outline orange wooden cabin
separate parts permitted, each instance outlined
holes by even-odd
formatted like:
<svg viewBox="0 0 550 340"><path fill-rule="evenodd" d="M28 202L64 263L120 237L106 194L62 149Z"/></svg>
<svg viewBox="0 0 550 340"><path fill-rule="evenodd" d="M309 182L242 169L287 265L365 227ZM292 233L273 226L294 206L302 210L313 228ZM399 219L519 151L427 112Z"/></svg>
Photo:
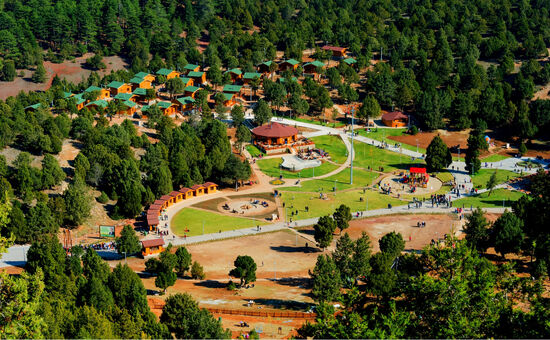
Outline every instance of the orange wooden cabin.
<svg viewBox="0 0 550 340"><path fill-rule="evenodd" d="M142 254L145 258L145 256L149 256L161 253L164 249L164 240L161 238L157 239L146 240L142 241Z"/></svg>
<svg viewBox="0 0 550 340"><path fill-rule="evenodd" d="M334 46L327 45L322 47L322 50L327 51L331 51L334 58L335 57L344 57L346 56L347 48Z"/></svg>
<svg viewBox="0 0 550 340"><path fill-rule="evenodd" d="M382 117L382 121L386 126L393 127L406 127L408 123L408 116L404 115L403 113L398 111L393 111L395 112L390 112L383 115Z"/></svg>

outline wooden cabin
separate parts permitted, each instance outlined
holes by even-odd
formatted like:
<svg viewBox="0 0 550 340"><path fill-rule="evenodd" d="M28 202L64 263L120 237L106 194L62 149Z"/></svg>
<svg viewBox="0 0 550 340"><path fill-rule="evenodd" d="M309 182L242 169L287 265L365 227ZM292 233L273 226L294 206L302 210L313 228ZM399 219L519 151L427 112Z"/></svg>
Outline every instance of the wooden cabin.
<svg viewBox="0 0 550 340"><path fill-rule="evenodd" d="M326 65L322 62L316 60L316 61L309 62L303 65L303 67L304 73L313 74L317 74L319 68L324 68L325 66Z"/></svg>
<svg viewBox="0 0 550 340"><path fill-rule="evenodd" d="M270 66L275 62L273 61L266 61L268 62L264 62L258 65L257 64L258 72L265 74L271 73L270 72Z"/></svg>
<svg viewBox="0 0 550 340"><path fill-rule="evenodd" d="M124 101L131 101L135 102L137 100L136 96L137 97L134 93L118 93L114 98L114 99Z"/></svg>
<svg viewBox="0 0 550 340"><path fill-rule="evenodd" d="M172 197L173 203L174 204L179 202L183 200L183 194L178 191L172 191L169 195Z"/></svg>
<svg viewBox="0 0 550 340"><path fill-rule="evenodd" d="M232 82L234 83L239 80L242 79L242 71L238 68L235 68L228 70L224 73L228 73L230 75L231 79Z"/></svg>
<svg viewBox="0 0 550 340"><path fill-rule="evenodd" d="M142 254L145 258L145 256L149 256L161 253L164 249L164 241L161 237L157 239L145 240L141 242L142 244Z"/></svg>
<svg viewBox="0 0 550 340"><path fill-rule="evenodd" d="M189 111L193 109L195 105L195 101L192 97L188 96L186 97L177 98L176 101L180 106L180 112L182 112Z"/></svg>
<svg viewBox="0 0 550 340"><path fill-rule="evenodd" d="M180 193L182 193L184 199L187 199L193 197L194 193L192 189L184 187L179 190Z"/></svg>
<svg viewBox="0 0 550 340"><path fill-rule="evenodd" d="M236 95L233 93L225 93L225 92L221 94L224 96L224 100L223 105L227 107L230 107L236 104L236 100L235 99Z"/></svg>
<svg viewBox="0 0 550 340"><path fill-rule="evenodd" d="M205 187L202 185L201 185L198 184L191 187L191 191L192 189L194 193L194 196L201 196L205 194Z"/></svg>
<svg viewBox="0 0 550 340"><path fill-rule="evenodd" d="M140 78L148 81L152 83L155 81L155 75L150 74L145 72L140 72L136 74L135 73L134 77Z"/></svg>
<svg viewBox="0 0 550 340"><path fill-rule="evenodd" d="M164 68L162 68L156 72L156 75L159 76L159 75L163 76L168 80L179 76L180 74L178 71Z"/></svg>
<svg viewBox="0 0 550 340"><path fill-rule="evenodd" d="M110 97L110 92L108 89L102 88L95 86L90 86L83 92L88 93L90 93L96 91L100 92L99 93L97 100L102 100Z"/></svg>
<svg viewBox="0 0 550 340"><path fill-rule="evenodd" d="M386 126L393 127L406 127L408 123L408 116L404 115L403 113L398 111L393 111L395 112L390 112L383 115L382 117L382 121Z"/></svg>
<svg viewBox="0 0 550 340"><path fill-rule="evenodd" d="M176 106L174 103L170 102L160 101L162 102L157 102L157 106L160 108L164 115L168 116L172 116L175 115L176 111Z"/></svg>
<svg viewBox="0 0 550 340"><path fill-rule="evenodd" d="M79 95L75 95L72 97L70 98L74 98L77 109L77 110L81 111L80 110L85 107L84 106L86 101L83 97L82 99L83 94L77 94Z"/></svg>
<svg viewBox="0 0 550 340"><path fill-rule="evenodd" d="M133 98L135 102L145 102L146 100L146 93L147 95L146 89L142 88L137 88L131 93L135 96Z"/></svg>
<svg viewBox="0 0 550 340"><path fill-rule="evenodd" d="M206 73L204 72L196 71L192 71L187 74L187 77L193 79L194 86L204 84L206 83Z"/></svg>
<svg viewBox="0 0 550 340"><path fill-rule="evenodd" d="M346 56L347 48L334 46L327 45L322 47L322 50L326 51L330 51L332 52L332 56L337 58L344 57Z"/></svg>
<svg viewBox="0 0 550 340"><path fill-rule="evenodd" d="M113 97L120 93L131 93L133 89L132 88L131 84L126 84L122 82L117 81L113 81L107 85L111 95Z"/></svg>
<svg viewBox="0 0 550 340"><path fill-rule="evenodd" d="M200 67L199 65L191 64L187 64L184 68L184 74L188 74L190 72L198 72L200 71Z"/></svg>
<svg viewBox="0 0 550 340"><path fill-rule="evenodd" d="M242 78L244 84L249 84L252 80L257 79L261 79L262 77L262 73L252 72L245 72Z"/></svg>
<svg viewBox="0 0 550 340"><path fill-rule="evenodd" d="M184 96L189 97L195 98L195 95L200 88L195 86L187 86L184 90Z"/></svg>
<svg viewBox="0 0 550 340"><path fill-rule="evenodd" d="M180 78L182 81L184 85L184 87L193 86L194 82L194 80L190 78L186 77L180 77Z"/></svg>
<svg viewBox="0 0 550 340"><path fill-rule="evenodd" d="M30 105L24 108L25 111L35 111L42 107L42 104L41 103L37 103L37 104Z"/></svg>
<svg viewBox="0 0 550 340"><path fill-rule="evenodd" d="M218 185L212 182L207 182L202 185L205 187L207 195L208 194L215 193L217 190Z"/></svg>
<svg viewBox="0 0 550 340"><path fill-rule="evenodd" d="M152 88L152 82L143 78L133 77L133 78L129 80L133 90L134 90L137 88L144 88L142 89Z"/></svg>
<svg viewBox="0 0 550 340"><path fill-rule="evenodd" d="M108 106L108 102L104 100L96 100L85 105L85 106L90 108L94 108L99 111L102 111Z"/></svg>
<svg viewBox="0 0 550 340"><path fill-rule="evenodd" d="M117 114L133 116L132 115L136 112L137 108L137 104L134 102L130 100L127 100L122 102L124 108L118 111Z"/></svg>
<svg viewBox="0 0 550 340"><path fill-rule="evenodd" d="M349 66L352 67L356 66L357 60L353 58L349 57L351 58L348 58L344 59L340 62L344 63Z"/></svg>
<svg viewBox="0 0 550 340"><path fill-rule="evenodd" d="M279 64L279 71L281 71L292 70L290 71L296 70L300 63L300 62L294 59L290 59L285 61L284 61Z"/></svg>
<svg viewBox="0 0 550 340"><path fill-rule="evenodd" d="M231 85L229 84L224 86L223 91L225 93L229 93L233 94L237 97L242 97L242 86L240 85Z"/></svg>

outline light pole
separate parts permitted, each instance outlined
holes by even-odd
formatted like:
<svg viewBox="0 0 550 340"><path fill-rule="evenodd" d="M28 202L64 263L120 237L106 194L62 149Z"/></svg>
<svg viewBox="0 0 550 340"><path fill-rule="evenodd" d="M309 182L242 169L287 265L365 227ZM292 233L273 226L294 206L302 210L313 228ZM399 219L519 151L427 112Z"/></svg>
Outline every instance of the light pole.
<svg viewBox="0 0 550 340"><path fill-rule="evenodd" d="M202 222L202 233L204 236L204 219Z"/></svg>

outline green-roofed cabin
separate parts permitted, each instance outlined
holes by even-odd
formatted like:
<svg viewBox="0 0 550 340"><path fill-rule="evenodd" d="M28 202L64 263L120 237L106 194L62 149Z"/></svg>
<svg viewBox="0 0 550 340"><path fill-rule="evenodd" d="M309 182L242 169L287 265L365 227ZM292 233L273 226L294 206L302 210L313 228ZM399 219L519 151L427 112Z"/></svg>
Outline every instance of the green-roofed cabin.
<svg viewBox="0 0 550 340"><path fill-rule="evenodd" d="M349 66L354 67L357 62L357 60L353 58L349 57L351 58L349 58L344 59L341 61Z"/></svg>
<svg viewBox="0 0 550 340"><path fill-rule="evenodd" d="M163 113L163 114L167 116L171 116L175 115L176 111L176 105L170 102L160 101L161 102L157 102L157 105Z"/></svg>
<svg viewBox="0 0 550 340"><path fill-rule="evenodd" d="M70 92L63 92L63 99L66 99L73 96L74 95Z"/></svg>
<svg viewBox="0 0 550 340"><path fill-rule="evenodd" d="M195 86L187 86L184 90L184 96L188 96L194 98L197 91L201 89L200 88Z"/></svg>
<svg viewBox="0 0 550 340"><path fill-rule="evenodd" d="M238 80L242 79L242 71L238 68L235 68L228 70L224 73L228 73L231 77L231 79L233 83L237 81Z"/></svg>
<svg viewBox="0 0 550 340"><path fill-rule="evenodd" d="M222 93L224 97L224 100L223 105L227 107L228 107L232 106L236 104L236 99L235 101L236 94L232 93L224 93L226 92Z"/></svg>
<svg viewBox="0 0 550 340"><path fill-rule="evenodd" d="M90 93L96 91L100 92L99 93L99 95L97 98L98 100L102 100L110 97L110 92L108 89L102 88L95 86L89 86L85 91L86 93Z"/></svg>
<svg viewBox="0 0 550 340"><path fill-rule="evenodd" d="M84 106L86 101L83 97L83 93L80 94L74 95L74 96L70 98L74 98L76 100L75 102L77 109L77 110L81 110Z"/></svg>
<svg viewBox="0 0 550 340"><path fill-rule="evenodd" d="M192 71L187 74L187 77L193 79L194 83L194 85L197 85L206 83L206 76L205 72L193 71Z"/></svg>
<svg viewBox="0 0 550 340"><path fill-rule="evenodd" d="M135 102L128 100L122 102L123 105L121 106L124 107L117 112L117 113L121 115L126 115L131 116L136 112L137 108L137 106Z"/></svg>
<svg viewBox="0 0 550 340"><path fill-rule="evenodd" d="M24 108L25 111L35 111L42 107L42 104L40 103L35 103L37 104L30 105Z"/></svg>
<svg viewBox="0 0 550 340"><path fill-rule="evenodd" d="M284 61L279 64L279 70L281 71L292 70L296 70L300 63L300 62L294 59L290 59Z"/></svg>
<svg viewBox="0 0 550 340"><path fill-rule="evenodd" d="M200 70L200 66L198 65L192 64L188 64L184 66L184 73L194 72L198 72Z"/></svg>
<svg viewBox="0 0 550 340"><path fill-rule="evenodd" d="M317 73L318 68L324 68L325 66L325 64L321 62L316 60L316 61L309 62L303 65L304 73L315 74Z"/></svg>
<svg viewBox="0 0 550 340"><path fill-rule="evenodd" d="M188 111L194 108L195 100L191 97L187 96L185 97L177 98L175 101L179 104L180 108L180 111L183 112Z"/></svg>
<svg viewBox="0 0 550 340"><path fill-rule="evenodd" d="M262 74L261 73L253 72L245 72L243 76L243 80L244 84L247 84L255 78L260 79L262 78Z"/></svg>
<svg viewBox="0 0 550 340"><path fill-rule="evenodd" d="M282 84L284 84L285 83L287 79L283 77L279 78L278 81ZM294 76L292 76L291 79L291 81L293 81L297 82L299 80Z"/></svg>
<svg viewBox="0 0 550 340"><path fill-rule="evenodd" d="M145 102L146 100L146 98L147 90L143 88L136 88L132 93L134 96L134 101L137 102Z"/></svg>
<svg viewBox="0 0 550 340"><path fill-rule="evenodd" d="M142 89L152 88L152 82L144 78L134 77L130 80L130 82L133 90L135 90L137 88L144 88Z"/></svg>
<svg viewBox="0 0 550 340"><path fill-rule="evenodd" d="M182 76L180 78L182 81L184 85L184 87L193 86L194 82L195 81L191 78L186 77Z"/></svg>
<svg viewBox="0 0 550 340"><path fill-rule="evenodd" d="M223 89L223 92L226 93L230 93L234 94L239 97L241 96L242 86L240 85L225 85Z"/></svg>
<svg viewBox="0 0 550 340"><path fill-rule="evenodd" d="M257 66L259 72L262 73L270 73L270 65L274 63L273 61L267 61L262 63Z"/></svg>
<svg viewBox="0 0 550 340"><path fill-rule="evenodd" d="M109 88L110 92L113 97L121 93L130 93L132 92L132 88L131 84L127 84L119 81L113 81L106 86Z"/></svg>
<svg viewBox="0 0 550 340"><path fill-rule="evenodd" d="M134 75L135 78L141 78L146 80L152 83L155 81L155 76L149 73L144 72L140 72Z"/></svg>
<svg viewBox="0 0 550 340"><path fill-rule="evenodd" d="M135 101L136 99L134 94L132 93L119 93L113 98L119 100L123 101Z"/></svg>
<svg viewBox="0 0 550 340"><path fill-rule="evenodd" d="M101 111L105 109L108 105L108 102L104 100L97 100L87 104L86 107L93 108L94 108L99 111Z"/></svg>
<svg viewBox="0 0 550 340"><path fill-rule="evenodd" d="M163 68L156 72L157 76L160 75L164 76L168 80L179 76L180 74L179 72L174 70Z"/></svg>

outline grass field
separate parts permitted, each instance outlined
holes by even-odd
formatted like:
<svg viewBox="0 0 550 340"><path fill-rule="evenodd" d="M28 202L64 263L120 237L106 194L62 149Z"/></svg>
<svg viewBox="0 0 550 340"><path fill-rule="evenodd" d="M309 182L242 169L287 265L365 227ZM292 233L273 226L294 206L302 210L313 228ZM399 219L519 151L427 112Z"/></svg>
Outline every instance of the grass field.
<svg viewBox="0 0 550 340"><path fill-rule="evenodd" d="M320 199L318 194L314 194L290 192L283 192L282 199L286 205L290 218L290 212L294 210L299 210L298 215L293 217L293 219L302 219L332 214L339 205L344 204L350 207L351 211L365 210L368 198L368 210L387 208L388 204L395 206L407 204L405 202L379 193L368 189L364 195L362 189L353 191L347 191L343 193L329 193L327 200ZM309 206L309 211L305 212L305 206ZM364 198L363 202L360 201L360 197Z"/></svg>
<svg viewBox="0 0 550 340"><path fill-rule="evenodd" d="M474 196L464 198L457 200L453 202L453 206L457 207L461 207L463 205L466 207L471 207L469 206L486 208L493 207L503 207L503 199L505 207L510 207L512 202L516 201L524 195L523 193L516 191L512 191L504 189L496 189L489 197L489 193L487 192Z"/></svg>
<svg viewBox="0 0 550 340"><path fill-rule="evenodd" d="M354 169L354 181L353 185L349 184L350 176L349 168L348 168L335 175L322 179L306 181L301 183L301 187L289 187L287 188L283 187L279 189L282 191L309 192L332 192L335 185L337 191L355 188L362 188L371 185L374 180L380 175L376 173L360 169Z"/></svg>
<svg viewBox="0 0 550 340"><path fill-rule="evenodd" d="M324 123L321 121L316 120L312 118L311 119L299 118L291 118L291 120L318 125L332 127L338 128L344 126L345 124L341 122L337 122L331 123L333 122L325 123Z"/></svg>
<svg viewBox="0 0 550 340"><path fill-rule="evenodd" d="M279 166L282 162L282 158L271 158L267 159L263 159L256 161L261 171L267 175L273 177L279 177L280 172L283 175L283 179L289 179L308 178L313 177L313 173L316 176L322 175L330 172L336 170L339 166L329 163L325 162L320 166L315 168L311 168L305 169L299 172L293 172L285 170L280 170Z"/></svg>
<svg viewBox="0 0 550 340"><path fill-rule="evenodd" d="M375 170L379 170L379 167L383 167L385 172L390 172L399 169L408 170L412 164L418 165L426 163L423 160L419 159L412 161L410 157L386 150L364 143L359 142L354 144L354 148L356 156L355 158L354 165L364 168L370 167Z"/></svg>
<svg viewBox="0 0 550 340"><path fill-rule="evenodd" d="M436 174L435 175L436 179L437 178L444 183L446 183L452 181L453 181L454 177L451 173L447 171L443 171Z"/></svg>
<svg viewBox="0 0 550 340"><path fill-rule="evenodd" d="M357 129L356 132L360 135L379 141L385 141L389 144L392 145L397 142L387 138L387 137L392 136L401 136L406 132L407 128L373 128L372 127L370 132L366 132L364 128L362 129ZM409 144L402 143L402 148L413 151L417 151L417 147ZM425 154L425 149L419 147L418 152Z"/></svg>
<svg viewBox="0 0 550 340"><path fill-rule="evenodd" d="M498 162L511 157L499 154L492 154L487 157L483 158L480 159L481 162Z"/></svg>
<svg viewBox="0 0 550 340"><path fill-rule="evenodd" d="M227 231L245 228L254 227L258 225L265 225L266 223L262 221L245 218L227 216L220 214L192 208L184 208L176 214L172 220L172 229L177 235L182 236L185 234L184 229L190 229L186 236L195 236L203 234L202 226L204 221L204 234L215 233L220 231Z"/></svg>
<svg viewBox="0 0 550 340"><path fill-rule="evenodd" d="M486 188L486 185L490 178L492 174L496 171L497 180L497 184L501 184L504 183L510 179L515 178L520 176L520 174L510 171L505 170L501 170L481 169L477 174L472 177L472 180L475 188Z"/></svg>
<svg viewBox="0 0 550 340"><path fill-rule="evenodd" d="M347 149L345 145L339 136L329 135L320 136L311 138L310 139L316 144L316 148L322 149L329 153L332 161L336 163L343 164L347 158Z"/></svg>
<svg viewBox="0 0 550 340"><path fill-rule="evenodd" d="M246 146L246 150L249 152L252 157L257 157L264 154L261 150L256 147L255 145L250 144Z"/></svg>

